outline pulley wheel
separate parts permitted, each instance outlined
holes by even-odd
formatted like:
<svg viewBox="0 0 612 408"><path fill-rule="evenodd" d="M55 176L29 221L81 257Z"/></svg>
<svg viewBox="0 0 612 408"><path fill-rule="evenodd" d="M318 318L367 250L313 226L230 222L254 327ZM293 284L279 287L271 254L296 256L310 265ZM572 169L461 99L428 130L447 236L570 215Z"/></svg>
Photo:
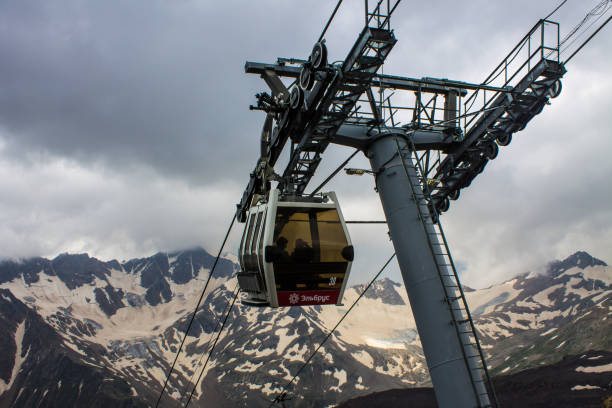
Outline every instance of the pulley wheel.
<svg viewBox="0 0 612 408"><path fill-rule="evenodd" d="M506 131L512 133L524 130L527 124L525 120L520 120L522 119L517 117L515 120L506 127Z"/></svg>
<svg viewBox="0 0 612 408"><path fill-rule="evenodd" d="M536 115L541 113L543 111L545 104L546 106L546 101L544 100L537 102L537 103L534 108L533 111Z"/></svg>
<svg viewBox="0 0 612 408"><path fill-rule="evenodd" d="M483 160L482 162L476 164L475 170L475 174L479 174L483 172L488 162L487 160Z"/></svg>
<svg viewBox="0 0 612 408"><path fill-rule="evenodd" d="M487 159L492 160L496 158L498 154L499 148L498 150L498 145L492 141L487 141L482 148L483 153Z"/></svg>
<svg viewBox="0 0 612 408"><path fill-rule="evenodd" d="M453 200L453 201L458 199L460 195L460 189L458 188L451 190L448 196L451 199L449 200Z"/></svg>
<svg viewBox="0 0 612 408"><path fill-rule="evenodd" d="M303 104L304 100L304 92L300 87L296 86L294 86L291 91L290 96L290 107L295 110L300 108Z"/></svg>
<svg viewBox="0 0 612 408"><path fill-rule="evenodd" d="M442 201L438 203L438 209L440 213L448 211L448 210L450 207L450 202L447 196Z"/></svg>
<svg viewBox="0 0 612 408"><path fill-rule="evenodd" d="M314 73L308 64L304 64L301 69L299 79L299 83L301 88L305 90L311 90L314 84L315 78Z"/></svg>
<svg viewBox="0 0 612 408"><path fill-rule="evenodd" d="M562 84L560 80L558 78L553 84L549 91L548 91L551 98L556 98L560 93L562 89Z"/></svg>
<svg viewBox="0 0 612 408"><path fill-rule="evenodd" d="M496 136L497 144L501 146L505 146L509 145L512 139L512 133L506 132L501 132Z"/></svg>
<svg viewBox="0 0 612 408"><path fill-rule="evenodd" d="M322 42L317 42L314 46L310 57L310 61L314 70L320 70L326 67L327 63L327 50L325 44Z"/></svg>
<svg viewBox="0 0 612 408"><path fill-rule="evenodd" d="M273 130L273 115L268 114L264 123L262 130L261 137L261 141L260 146L261 144L260 153L261 157L267 157L269 153L269 147L272 136ZM274 131L278 132L278 130L275 126Z"/></svg>
<svg viewBox="0 0 612 408"><path fill-rule="evenodd" d="M471 177L467 177L461 181L461 188L465 188L470 186L473 179Z"/></svg>

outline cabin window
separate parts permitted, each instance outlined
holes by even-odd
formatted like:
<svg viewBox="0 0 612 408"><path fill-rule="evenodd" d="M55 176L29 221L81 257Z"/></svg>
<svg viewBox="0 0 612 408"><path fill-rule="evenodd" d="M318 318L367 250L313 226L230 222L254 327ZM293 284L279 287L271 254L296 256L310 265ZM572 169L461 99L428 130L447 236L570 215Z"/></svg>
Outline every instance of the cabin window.
<svg viewBox="0 0 612 408"><path fill-rule="evenodd" d="M265 228L267 217L267 212L265 209L263 213L263 218L261 226L261 230L259 242L258 253L259 270L263 272L263 264L264 266L263 257L264 251L263 247L265 234Z"/></svg>
<svg viewBox="0 0 612 408"><path fill-rule="evenodd" d="M297 258L302 262L334 262L345 261L341 254L344 247L348 245L345 233L336 209L312 208L278 207L274 235L273 245L280 247L293 259ZM307 250L299 250L304 248L310 248L314 250L309 252L311 256L308 260Z"/></svg>
<svg viewBox="0 0 612 408"><path fill-rule="evenodd" d="M272 245L276 246L284 252L282 256L274 265L274 270L277 290L316 289L338 289L342 283L348 262L342 255L342 251L348 244L343 227L336 209L301 207L284 207L278 206Z"/></svg>
<svg viewBox="0 0 612 408"><path fill-rule="evenodd" d="M254 226L256 213L252 213L249 219L249 224L246 237L244 244L242 255L243 255L243 261L244 271L248 271L253 269L251 260L249 248L251 247L251 243L252 233Z"/></svg>
<svg viewBox="0 0 612 408"><path fill-rule="evenodd" d="M257 216L253 233L248 245L247 258L247 269L249 270L258 271L257 256L255 250L256 250L262 218L263 212L258 212L256 216Z"/></svg>
<svg viewBox="0 0 612 408"><path fill-rule="evenodd" d="M320 262L340 262L345 260L342 256L342 251L348 244L344 230L340 221L339 215L336 210L331 209L316 212L316 216L319 239L320 257Z"/></svg>

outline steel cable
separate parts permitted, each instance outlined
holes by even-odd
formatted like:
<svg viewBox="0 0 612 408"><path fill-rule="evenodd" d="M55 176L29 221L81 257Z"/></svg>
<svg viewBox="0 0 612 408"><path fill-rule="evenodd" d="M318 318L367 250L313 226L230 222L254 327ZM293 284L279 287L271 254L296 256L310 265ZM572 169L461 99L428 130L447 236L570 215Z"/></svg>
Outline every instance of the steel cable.
<svg viewBox="0 0 612 408"><path fill-rule="evenodd" d="M576 33L590 18L594 16L601 15L607 11L607 5L611 0L603 0L599 3L592 9L586 15L561 41L559 47L563 46L572 36L576 34Z"/></svg>
<svg viewBox="0 0 612 408"><path fill-rule="evenodd" d="M215 327L211 333L211 336L207 343L205 349L208 349L212 340L214 333L216 334L222 319L217 317L213 313L213 317L215 317L216 322ZM196 368L193 373L188 383L183 388L183 392L184 396L187 395L186 389L189 385L194 383L193 381L195 376L197 372L197 368ZM201 366L205 353L202 353L196 367ZM221 316L225 316L226 311L230 303L229 298L226 307ZM183 397L181 397L180 403L183 404ZM201 321L199 322L204 326Z"/></svg>
<svg viewBox="0 0 612 408"><path fill-rule="evenodd" d="M173 371L179 356L181 352L188 334L195 319L196 314L202 302L205 293L220 258L222 252L236 219L236 213L235 213L230 224L211 270L209 275L193 313L180 345L170 369L167 375L163 386L155 406L157 408L166 389L170 377Z"/></svg>
<svg viewBox="0 0 612 408"><path fill-rule="evenodd" d="M561 4L560 4L549 14L543 19L546 20L547 20L561 8L567 1L568 0L563 0Z"/></svg>
<svg viewBox="0 0 612 408"><path fill-rule="evenodd" d="M598 15L596 19L594 20L586 27L579 34L578 32L575 38L574 38L561 49L559 50L560 54L563 54L567 52L575 42L579 40L586 34L589 29L599 21L612 6L611 6L603 13Z"/></svg>
<svg viewBox="0 0 612 408"><path fill-rule="evenodd" d="M189 397L185 405L185 408L188 406L195 392L197 385L200 381L203 374L215 348L229 316L230 315L236 300L240 291L238 283L237 282L234 292L234 296L230 306L224 318L223 322L215 340L212 347L209 352L206 360L199 375L197 380L194 385Z"/></svg>
<svg viewBox="0 0 612 408"><path fill-rule="evenodd" d="M317 187L308 195L313 196L319 191L346 165L347 163L361 150L357 149L341 164L332 173Z"/></svg>
<svg viewBox="0 0 612 408"><path fill-rule="evenodd" d="M308 364L326 342L332 335L342 322L353 309L361 298L362 298L371 286L386 268L396 254L393 253L374 277L367 285L362 292L327 335L303 364L290 381L285 385L281 391L270 404L269 407L271 407L277 402L281 401L280 398L284 396L288 387L293 383L300 373Z"/></svg>
<svg viewBox="0 0 612 408"><path fill-rule="evenodd" d="M343 0L339 0L325 26L317 42L321 42L321 41L326 33L327 30L332 21L335 16L337 11L341 4Z"/></svg>
<svg viewBox="0 0 612 408"><path fill-rule="evenodd" d="M587 39L587 40L581 44L581 46L575 51L570 56L564 63L565 65L591 40L612 18L612 14L588 39Z"/></svg>

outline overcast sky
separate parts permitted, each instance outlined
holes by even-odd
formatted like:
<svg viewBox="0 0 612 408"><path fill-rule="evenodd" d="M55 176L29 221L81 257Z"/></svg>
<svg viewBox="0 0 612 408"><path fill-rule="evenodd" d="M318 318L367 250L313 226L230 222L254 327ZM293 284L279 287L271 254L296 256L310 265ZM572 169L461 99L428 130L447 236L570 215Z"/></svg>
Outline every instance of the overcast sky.
<svg viewBox="0 0 612 408"><path fill-rule="evenodd" d="M85 252L103 259L126 259L195 246L216 252L257 159L263 114L248 110L256 92L268 91L262 79L244 74L244 61L274 62L277 56L306 58L337 1L104 1L39 1L3 0L0 7L0 257L54 256L63 252ZM547 262L583 249L608 262L612 261L612 178L610 108L612 101L612 26L607 26L567 66L562 93L508 145L441 218L456 261L461 267L465 284L481 287L526 271L541 269ZM426 76L480 83L530 28L561 1L525 1L415 2L403 0L391 20L398 42L386 62L384 73L414 77ZM352 226L350 230L356 247L353 283L367 280L392 252L383 226ZM382 219L378 198L368 177L340 176L329 186L337 191L347 219ZM343 59L363 25L363 1L346 0L326 37L331 59ZM562 37L600 0L570 0L552 17L560 22ZM326 154L317 179L322 179L351 152L335 146ZM227 251L235 252L240 232L236 228ZM359 156L350 166L366 167L368 162Z"/></svg>

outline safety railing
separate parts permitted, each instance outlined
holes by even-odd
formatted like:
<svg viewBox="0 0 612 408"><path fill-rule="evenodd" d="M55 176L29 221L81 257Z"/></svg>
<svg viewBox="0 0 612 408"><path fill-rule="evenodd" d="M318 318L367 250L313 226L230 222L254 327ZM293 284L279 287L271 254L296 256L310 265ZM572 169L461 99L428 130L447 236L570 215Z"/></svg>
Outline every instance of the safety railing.
<svg viewBox="0 0 612 408"><path fill-rule="evenodd" d="M373 27L390 30L390 19L391 15L397 7L401 0L395 0L393 5L391 0L378 0L372 11L369 11L369 1L365 0L365 25L369 27Z"/></svg>
<svg viewBox="0 0 612 408"><path fill-rule="evenodd" d="M541 60L551 60L559 63L559 47L560 39L559 24L549 20L540 20L509 53L482 83L490 87L510 90L536 66ZM464 134L468 133L469 127L485 114L492 103L504 90L497 90L478 89L464 99L462 116Z"/></svg>

